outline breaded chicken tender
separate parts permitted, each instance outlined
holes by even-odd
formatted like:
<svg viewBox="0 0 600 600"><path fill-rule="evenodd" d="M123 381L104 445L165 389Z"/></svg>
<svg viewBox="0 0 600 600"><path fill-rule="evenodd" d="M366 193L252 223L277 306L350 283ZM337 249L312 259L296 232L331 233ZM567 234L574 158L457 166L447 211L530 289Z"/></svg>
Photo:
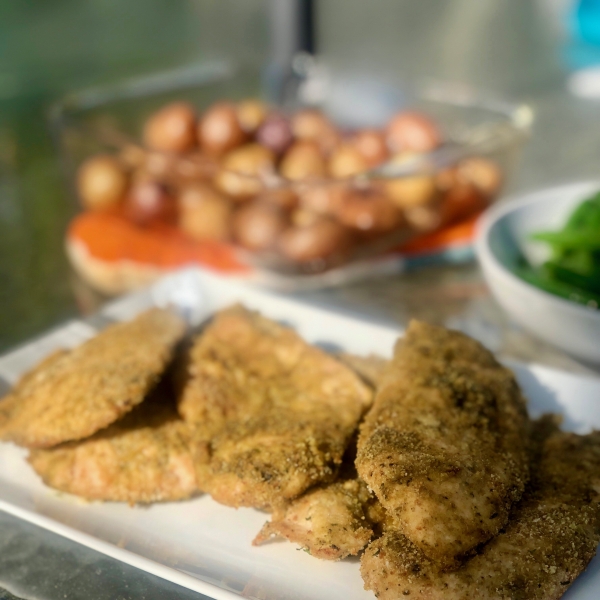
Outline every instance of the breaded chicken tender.
<svg viewBox="0 0 600 600"><path fill-rule="evenodd" d="M372 590L380 600L395 600L402 597L432 600L503 600L507 599L558 600L594 556L600 539L600 509L598 493L600 489L600 431L584 437L555 431L542 445L540 456L535 459L532 468L533 480L520 503L516 506L506 527L475 556L454 572L444 572L400 532L388 532L381 538L371 543L362 558L361 571L367 589Z"/></svg>
<svg viewBox="0 0 600 600"><path fill-rule="evenodd" d="M447 568L455 568L479 545L489 540L506 525L511 506L521 498L528 476L528 453L529 425L524 400L512 373L497 363L492 354L475 341L460 333L413 321L395 349L395 355L378 389L374 404L360 429L356 464L359 475L375 493L402 533L427 556Z"/></svg>
<svg viewBox="0 0 600 600"><path fill-rule="evenodd" d="M374 524L371 519L370 506L377 502L364 483L356 478L316 488L309 491L286 507L276 510L272 516L271 521L266 523L253 542L254 545L259 545L276 536L286 537L289 541L299 544L314 556L321 559L338 560L350 555L356 555L369 543L374 534Z"/></svg>
<svg viewBox="0 0 600 600"><path fill-rule="evenodd" d="M151 397L128 414L124 418L86 440L66 443L50 449L37 449L30 453L29 462L46 484L56 489L92 500L119 501L131 503L146 503L190 498L198 490L192 453L190 448L192 435L188 425L179 418L172 400L162 387L153 393Z"/></svg>
<svg viewBox="0 0 600 600"><path fill-rule="evenodd" d="M324 352L306 343L293 331L240 306L236 306L219 313L191 349L189 360L189 380L181 396L178 409L183 418L205 432L209 460L203 475L199 475L202 487L219 502L233 506L274 507L295 498L313 485L330 481L335 477L345 451L359 420L371 401L372 393L352 371Z"/></svg>
<svg viewBox="0 0 600 600"><path fill-rule="evenodd" d="M151 309L130 322L112 325L74 350L53 355L20 381L10 394L8 416L0 432L3 438L31 448L51 447L66 441L83 439L106 427L121 417L142 401L158 380L171 360L174 348L185 332L185 322L169 310Z"/></svg>

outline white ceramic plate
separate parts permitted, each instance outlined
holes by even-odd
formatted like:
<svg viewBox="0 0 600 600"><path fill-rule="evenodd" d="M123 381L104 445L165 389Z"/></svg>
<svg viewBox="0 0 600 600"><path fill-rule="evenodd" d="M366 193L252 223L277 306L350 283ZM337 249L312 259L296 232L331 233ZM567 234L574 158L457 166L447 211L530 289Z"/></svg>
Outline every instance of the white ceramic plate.
<svg viewBox="0 0 600 600"><path fill-rule="evenodd" d="M374 596L364 590L357 559L332 562L317 560L287 542L276 542L257 548L251 546L251 541L268 516L252 509L235 510L221 506L205 496L186 502L137 507L116 503L88 503L45 487L25 462L26 452L10 444L0 444L0 509L127 563L218 600L230 600L241 597L274 600L373 600ZM261 310L265 315L292 324L306 339L360 353L377 352L388 356L399 331L323 310L194 270L190 270L168 278L152 290L121 300L106 309L103 315L115 319L127 319L152 304L176 303L192 321L198 321L214 310L236 301ZM530 411L534 416L551 410L565 415L565 428L583 433L600 426L600 381L578 377L544 368L514 365L519 380L530 400ZM73 323L0 359L0 374L13 381L45 352L64 344L73 346L90 336L91 330L85 324ZM574 600L597 600L600 587L600 560L596 559L565 597Z"/></svg>

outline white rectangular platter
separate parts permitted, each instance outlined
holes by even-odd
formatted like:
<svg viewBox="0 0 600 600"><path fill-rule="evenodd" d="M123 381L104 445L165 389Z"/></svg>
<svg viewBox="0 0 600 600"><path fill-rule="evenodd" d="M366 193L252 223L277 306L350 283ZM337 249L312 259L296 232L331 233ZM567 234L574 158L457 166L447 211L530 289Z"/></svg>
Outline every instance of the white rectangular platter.
<svg viewBox="0 0 600 600"><path fill-rule="evenodd" d="M250 509L235 510L219 505L205 495L186 502L160 504L144 507L113 503L88 503L45 487L26 463L26 452L10 444L0 444L0 509L129 564L218 600L230 600L241 597L265 600L372 600L375 596L363 590L358 559L330 562L317 560L287 542L275 542L256 548L250 543L269 515ZM125 320L152 305L175 304L193 322L199 322L216 310L237 301L295 327L303 337L311 342L362 354L373 352L389 356L400 330L331 312L190 268L166 279L150 290L120 300L105 309L102 314L108 319ZM564 414L564 428L581 433L600 427L600 380L583 378L541 367L514 364L513 368L529 400L530 412L534 417L546 411ZM0 376L13 383L25 370L54 348L77 345L95 333L86 323L73 322L0 358ZM598 556L563 598L573 600L598 600L600 587L600 560Z"/></svg>

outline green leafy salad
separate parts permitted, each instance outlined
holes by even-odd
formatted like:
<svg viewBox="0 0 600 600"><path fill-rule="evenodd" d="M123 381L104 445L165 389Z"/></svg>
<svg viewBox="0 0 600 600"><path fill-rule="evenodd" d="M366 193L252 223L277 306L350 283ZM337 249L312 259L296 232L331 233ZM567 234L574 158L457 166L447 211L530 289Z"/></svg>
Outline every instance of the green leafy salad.
<svg viewBox="0 0 600 600"><path fill-rule="evenodd" d="M538 232L532 235L532 239L550 244L552 251L551 258L537 269L525 263L518 268L517 273L521 278L545 291L596 309L600 308L600 191L598 193L582 202L570 216L562 230L558 231Z"/></svg>

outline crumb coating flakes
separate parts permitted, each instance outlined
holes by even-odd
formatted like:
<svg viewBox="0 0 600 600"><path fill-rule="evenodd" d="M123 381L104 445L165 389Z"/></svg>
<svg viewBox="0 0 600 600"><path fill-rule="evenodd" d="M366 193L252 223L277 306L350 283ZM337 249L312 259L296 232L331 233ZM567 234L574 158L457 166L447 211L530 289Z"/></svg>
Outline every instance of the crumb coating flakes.
<svg viewBox="0 0 600 600"><path fill-rule="evenodd" d="M46 484L56 489L92 500L117 501L132 503L146 503L189 498L198 490L191 447L192 430L178 416L171 400L162 392L157 392L122 419L88 439L76 442L69 442L53 448L33 450L30 454L29 462Z"/></svg>
<svg viewBox="0 0 600 600"><path fill-rule="evenodd" d="M399 531L389 531L381 538L371 543L363 555L361 569L366 589L371 589L380 600L391 600L403 597L433 600L469 600L475 597L482 600L558 600L594 556L600 539L600 508L598 493L600 481L600 431L584 437L555 431L538 438L539 449L534 455L532 467L533 479L520 503L516 505L505 528L472 558L454 572L445 572ZM547 422L537 426L538 432L546 428Z"/></svg>
<svg viewBox="0 0 600 600"><path fill-rule="evenodd" d="M185 323L169 310L151 309L130 322L113 325L72 351L64 351L47 360L20 381L11 393L12 408L0 432L3 438L28 447L50 447L63 442L85 438L114 422L142 401L158 380L171 360L174 347L185 333Z"/></svg>
<svg viewBox="0 0 600 600"><path fill-rule="evenodd" d="M459 333L414 321L397 345L394 358L384 376L373 405L360 429L356 464L360 477L365 480L406 536L428 556L450 568L455 567L480 544L497 534L507 521L511 505L520 499L528 478L527 442L529 425L524 401L512 373L497 363L492 354L475 341Z"/></svg>
<svg viewBox="0 0 600 600"><path fill-rule="evenodd" d="M22 375L18 383L7 395L0 399L0 439L2 438L3 430L9 421L19 400L19 392L27 389L27 386L34 386L37 379L43 379L53 363L57 362L63 357L67 355L69 351L64 349L58 349L46 357L34 367Z"/></svg>
<svg viewBox="0 0 600 600"><path fill-rule="evenodd" d="M210 462L204 472L205 488L217 501L234 506L272 507L296 497L312 485L334 480L344 452L360 418L371 402L372 393L352 371L324 352L306 343L294 331L236 305L220 313L192 347L189 359L189 380L180 398L179 410L182 417L204 431L210 447Z"/></svg>
<svg viewBox="0 0 600 600"><path fill-rule="evenodd" d="M311 490L290 504L275 511L270 522L266 523L253 542L254 545L259 545L276 536L282 536L306 549L311 555L321 559L338 560L350 555L357 555L373 537L375 524L371 519L369 507L377 501L362 481L354 479L338 482Z"/></svg>

